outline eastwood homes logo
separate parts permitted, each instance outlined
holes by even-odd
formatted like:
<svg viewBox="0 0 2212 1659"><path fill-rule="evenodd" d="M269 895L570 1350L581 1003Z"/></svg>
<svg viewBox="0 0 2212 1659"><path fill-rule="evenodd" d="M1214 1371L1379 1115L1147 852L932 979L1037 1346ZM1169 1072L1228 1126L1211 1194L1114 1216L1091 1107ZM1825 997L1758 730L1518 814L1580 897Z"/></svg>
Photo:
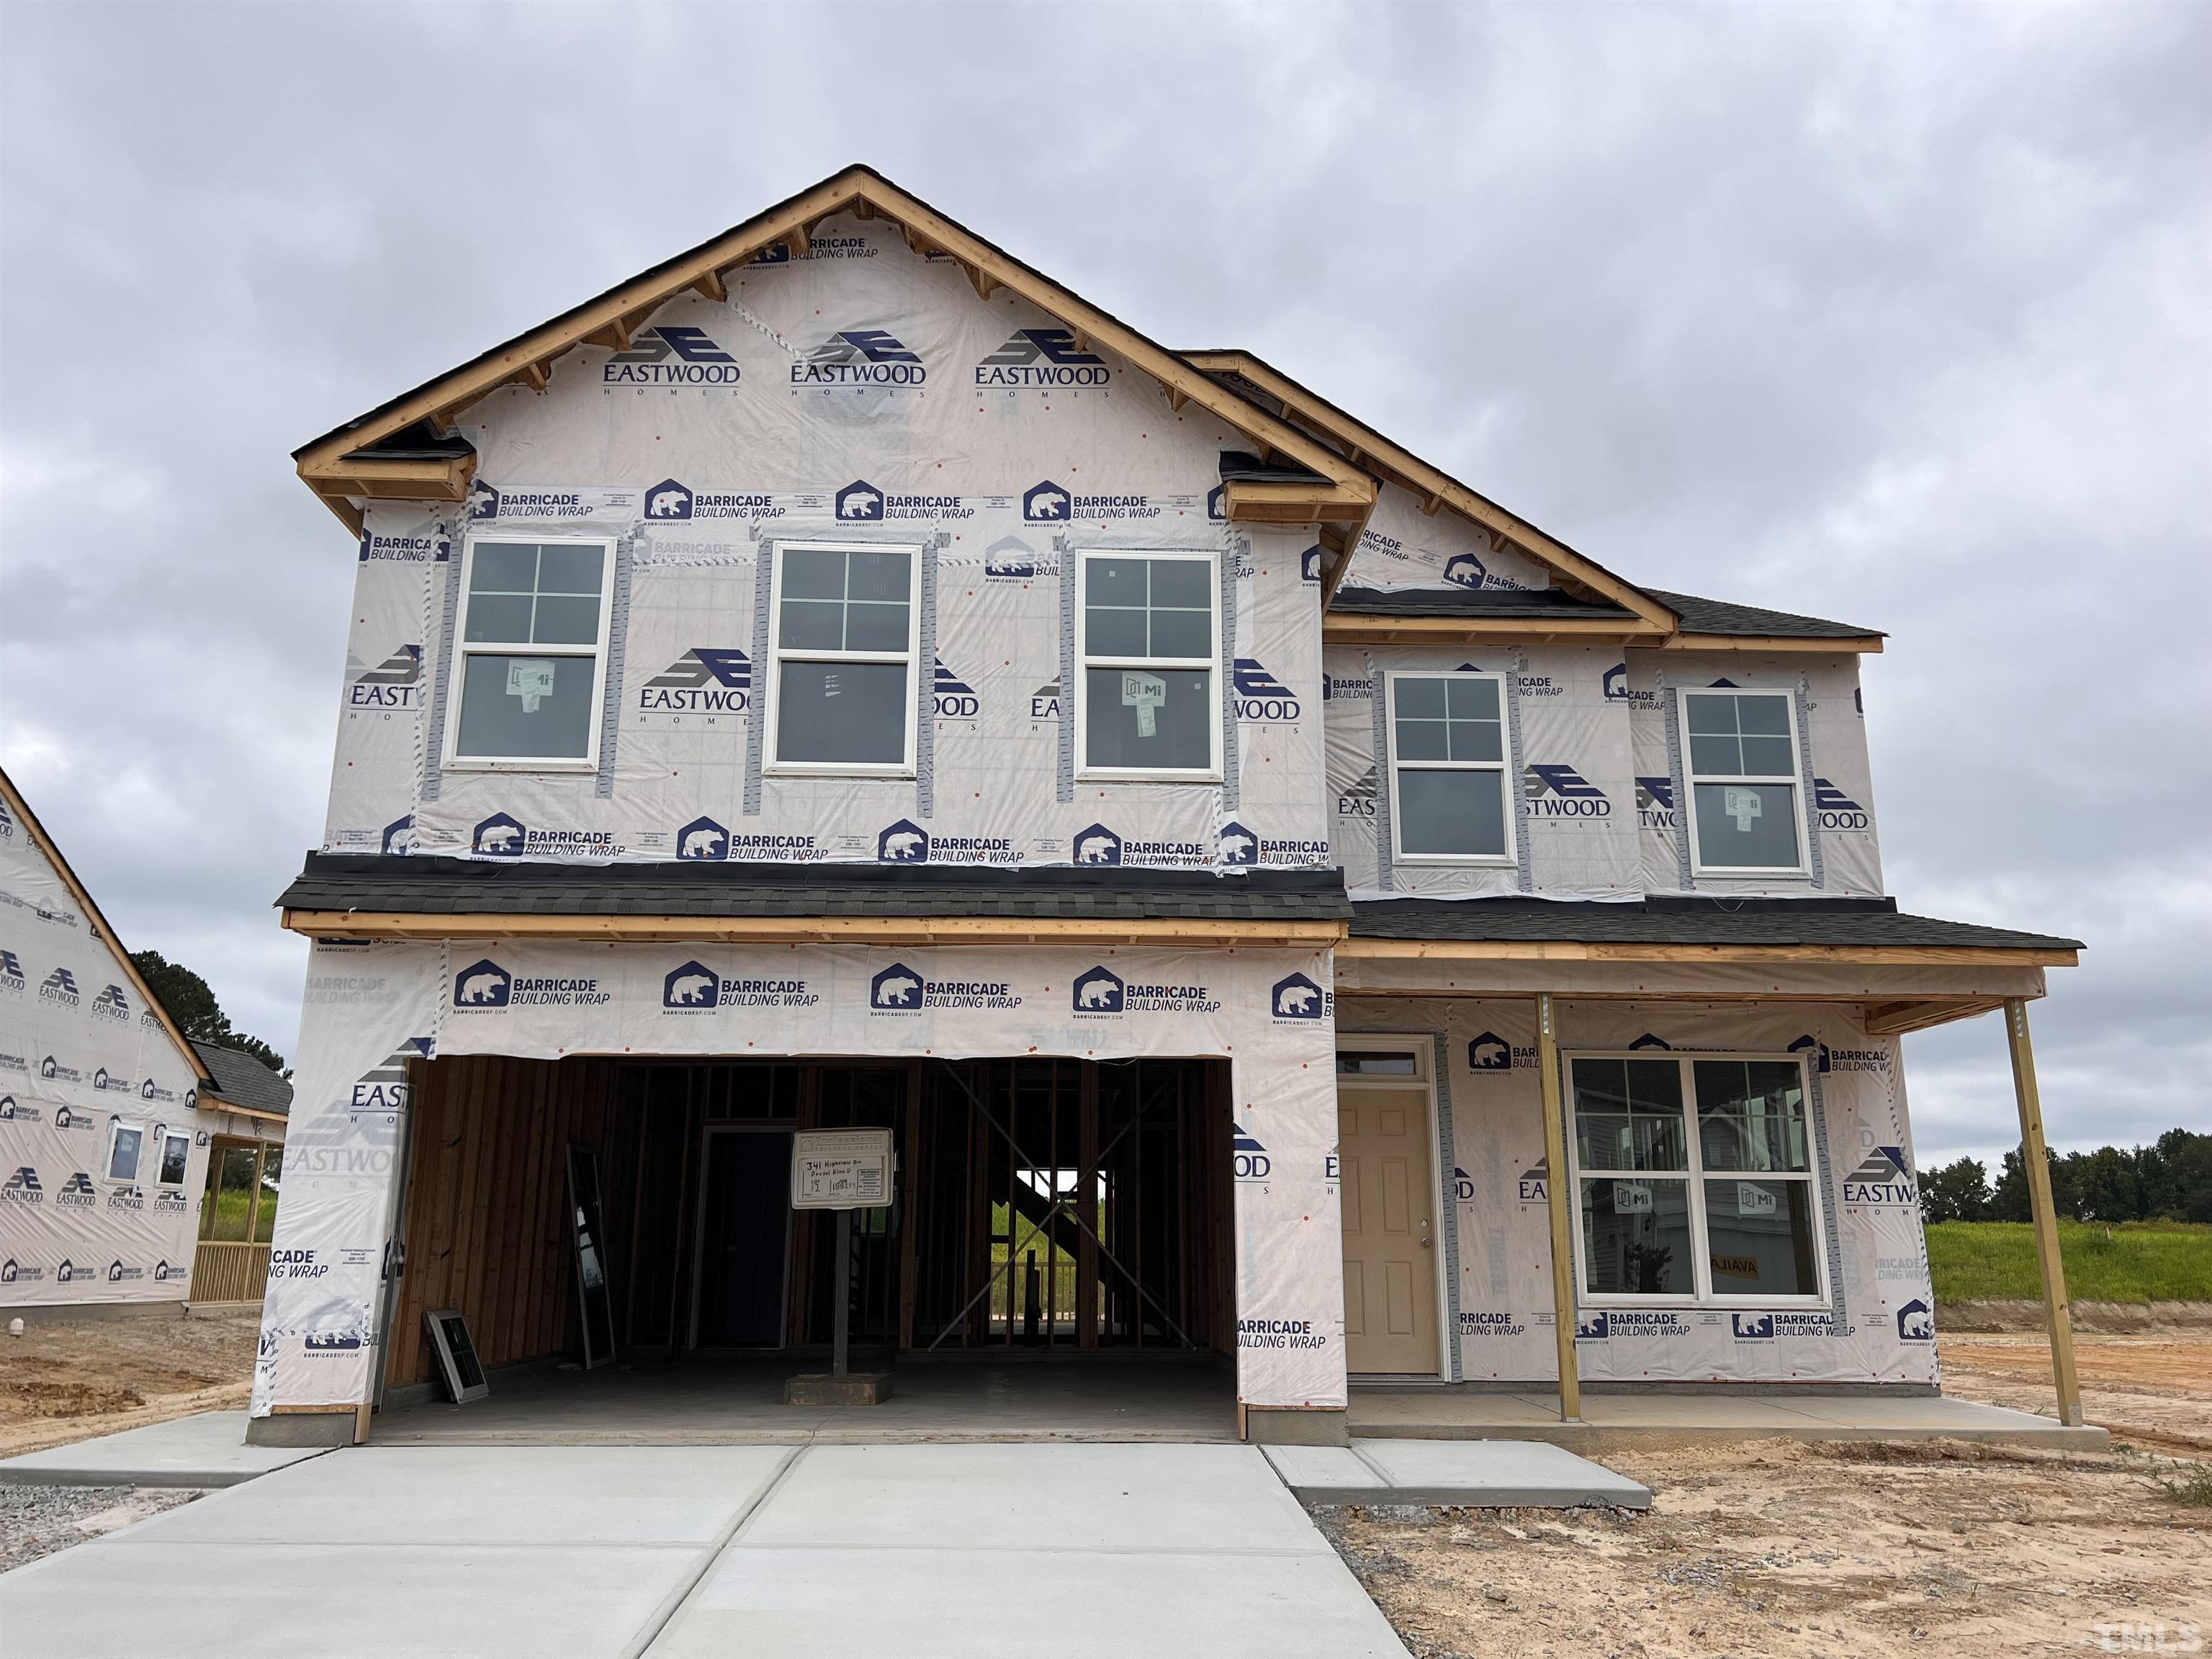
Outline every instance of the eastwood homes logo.
<svg viewBox="0 0 2212 1659"><path fill-rule="evenodd" d="M820 999L804 978L726 979L694 959L683 963L665 975L662 1004L664 1012L709 1013L726 1007L796 1007L814 1006Z"/></svg>
<svg viewBox="0 0 2212 1659"><path fill-rule="evenodd" d="M106 986L92 1001L91 1011L94 1015L120 1023L128 1023L131 1018L131 1011L125 994L120 986L112 983Z"/></svg>
<svg viewBox="0 0 2212 1659"><path fill-rule="evenodd" d="M632 349L617 353L603 366L603 385L641 386L735 386L741 374L736 361L702 329L687 325L664 325L649 327L635 337Z"/></svg>
<svg viewBox="0 0 2212 1659"><path fill-rule="evenodd" d="M352 678L348 686L348 706L357 708L408 709L420 708L423 652L420 644L403 644L377 666L364 669Z"/></svg>
<svg viewBox="0 0 2212 1659"><path fill-rule="evenodd" d="M1523 795L1530 817L1553 818L1602 818L1610 817L1613 805L1601 790L1587 781L1572 766L1563 764L1530 764L1524 770Z"/></svg>
<svg viewBox="0 0 2212 1659"><path fill-rule="evenodd" d="M1295 973L1275 983L1270 989L1270 1018L1279 1023L1322 1020L1333 1012L1333 995L1302 973Z"/></svg>
<svg viewBox="0 0 2212 1659"><path fill-rule="evenodd" d="M1516 1179L1516 1200L1522 1205L1548 1204L1548 1160L1547 1156L1522 1172Z"/></svg>
<svg viewBox="0 0 2212 1659"><path fill-rule="evenodd" d="M968 1008L1009 1010L1019 1007L1023 1000L1006 981L933 981L902 963L896 963L871 977L869 994L869 1012L881 1013L911 1013L928 1010Z"/></svg>
<svg viewBox="0 0 2212 1659"><path fill-rule="evenodd" d="M1371 766L1350 786L1337 796L1337 813L1340 817L1372 818L1376 815L1379 785L1378 769Z"/></svg>
<svg viewBox="0 0 2212 1659"><path fill-rule="evenodd" d="M1844 1177L1843 1197L1845 1205L1909 1206L1917 1203L1912 1175L1905 1151L1899 1146L1877 1146L1869 1152L1863 1163Z"/></svg>
<svg viewBox="0 0 2212 1659"><path fill-rule="evenodd" d="M981 361L975 369L975 383L978 388L1013 390L1103 387L1109 383L1110 371L1102 357L1079 347L1073 332L1062 329L1039 328L1018 330L1002 346Z"/></svg>
<svg viewBox="0 0 2212 1659"><path fill-rule="evenodd" d="M1635 795L1639 828L1671 830L1675 827L1674 800L1672 778L1665 776L1638 776L1635 780Z"/></svg>
<svg viewBox="0 0 2212 1659"><path fill-rule="evenodd" d="M1825 830L1863 830L1870 828L1870 816L1865 809L1845 795L1831 781L1815 776L1814 781L1814 805L1820 828Z"/></svg>
<svg viewBox="0 0 2212 1659"><path fill-rule="evenodd" d="M835 518L842 522L881 522L884 516L884 496L882 491L866 481L857 479L834 493Z"/></svg>
<svg viewBox="0 0 2212 1659"><path fill-rule="evenodd" d="M1301 704L1294 694L1271 674L1258 659L1251 658L1234 659L1232 678L1238 718L1246 722L1263 724L1291 724L1301 718Z"/></svg>
<svg viewBox="0 0 2212 1659"><path fill-rule="evenodd" d="M0 1203L34 1206L42 1203L45 1196L40 1180L33 1166L20 1166L0 1183Z"/></svg>
<svg viewBox="0 0 2212 1659"><path fill-rule="evenodd" d="M695 491L672 477L645 491L643 515L648 522L679 522L710 519L754 520L782 517L787 509L764 493Z"/></svg>
<svg viewBox="0 0 2212 1659"><path fill-rule="evenodd" d="M81 1000L81 994L72 971L65 967L56 967L40 984L38 994L42 1000L69 1008L77 1008Z"/></svg>
<svg viewBox="0 0 2212 1659"><path fill-rule="evenodd" d="M688 650L638 690L638 711L658 714L741 714L750 710L751 672L747 653L737 648L702 647Z"/></svg>
<svg viewBox="0 0 2212 1659"><path fill-rule="evenodd" d="M1255 1182L1267 1181L1272 1174L1272 1159L1264 1145L1240 1125L1232 1124L1232 1161L1234 1176L1237 1181Z"/></svg>
<svg viewBox="0 0 2212 1659"><path fill-rule="evenodd" d="M63 1182L57 1195L57 1204L63 1207L91 1208L97 1205L98 1193L88 1173L84 1171L76 1171Z"/></svg>
<svg viewBox="0 0 2212 1659"><path fill-rule="evenodd" d="M940 658L934 660L933 700L935 718L974 720L980 713L980 699L975 690L953 673Z"/></svg>
<svg viewBox="0 0 2212 1659"><path fill-rule="evenodd" d="M927 371L921 358L888 331L879 329L857 329L831 333L823 343L790 367L792 386L831 388L920 387L927 382Z"/></svg>
<svg viewBox="0 0 2212 1659"><path fill-rule="evenodd" d="M1160 1012L1216 1012L1221 1005L1207 986L1154 983L1130 983L1102 964L1075 977L1071 988L1071 1005L1075 1014L1097 1016Z"/></svg>
<svg viewBox="0 0 2212 1659"><path fill-rule="evenodd" d="M1536 1049L1532 1046L1514 1046L1493 1031L1485 1031L1470 1040L1468 1053L1468 1068L1474 1072L1506 1072L1517 1067L1533 1067L1537 1064Z"/></svg>
<svg viewBox="0 0 2212 1659"><path fill-rule="evenodd" d="M1030 696L1030 719L1033 721L1057 720L1060 714L1060 685L1056 679L1037 688Z"/></svg>
<svg viewBox="0 0 2212 1659"><path fill-rule="evenodd" d="M623 850L614 830L532 830L507 813L497 813L477 823L471 834L471 849L481 857L520 857L527 854L546 856L579 858L614 856Z"/></svg>
<svg viewBox="0 0 2212 1659"><path fill-rule="evenodd" d="M20 995L27 989L27 977L19 957L11 951L0 948L0 994Z"/></svg>
<svg viewBox="0 0 2212 1659"><path fill-rule="evenodd" d="M405 535L364 530L359 543L359 562L444 562L451 558L451 539L442 528L434 528Z"/></svg>
<svg viewBox="0 0 2212 1659"><path fill-rule="evenodd" d="M397 1112L406 1110L411 1098L408 1067L410 1060L428 1057L432 1043L429 1038L415 1038L404 1043L356 1081L351 1091L349 1109L355 1113ZM497 970L493 964L480 964Z"/></svg>

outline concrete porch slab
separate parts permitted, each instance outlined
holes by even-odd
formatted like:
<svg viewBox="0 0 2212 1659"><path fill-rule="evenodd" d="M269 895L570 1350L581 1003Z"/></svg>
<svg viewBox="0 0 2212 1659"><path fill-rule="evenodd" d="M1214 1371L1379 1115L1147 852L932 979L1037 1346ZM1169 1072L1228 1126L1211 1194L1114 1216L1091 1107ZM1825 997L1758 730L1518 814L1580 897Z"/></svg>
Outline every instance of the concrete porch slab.
<svg viewBox="0 0 2212 1659"><path fill-rule="evenodd" d="M2111 1437L2102 1427L2066 1427L2051 1418L1972 1401L1937 1397L1759 1394L1755 1395L1583 1394L1582 1422L1561 1422L1555 1395L1539 1389L1504 1394L1456 1387L1403 1389L1353 1388L1348 1416L1355 1441L1361 1438L1540 1441L1582 1454L1663 1444L1724 1444L1767 1437L1910 1441L1948 1438L2071 1452L2108 1450Z"/></svg>
<svg viewBox="0 0 2212 1659"><path fill-rule="evenodd" d="M1550 1443L1528 1441L1355 1439L1349 1448L1268 1447L1264 1453L1279 1477L1302 1501L1316 1504L1391 1504L1431 1506L1569 1508L1597 1505L1646 1510L1653 1501L1650 1489Z"/></svg>
<svg viewBox="0 0 2212 1659"><path fill-rule="evenodd" d="M0 1482L42 1485L217 1488L235 1485L320 1455L321 1449L257 1446L246 1443L247 1413L241 1411L202 1413L0 1461Z"/></svg>

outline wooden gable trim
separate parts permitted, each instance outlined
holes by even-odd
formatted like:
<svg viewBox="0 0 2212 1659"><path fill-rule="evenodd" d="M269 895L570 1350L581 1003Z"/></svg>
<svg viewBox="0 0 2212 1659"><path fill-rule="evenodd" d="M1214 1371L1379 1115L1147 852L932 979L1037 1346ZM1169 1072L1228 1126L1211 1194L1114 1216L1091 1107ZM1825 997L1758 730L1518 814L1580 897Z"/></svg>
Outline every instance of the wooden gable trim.
<svg viewBox="0 0 2212 1659"><path fill-rule="evenodd" d="M543 390L550 362L586 341L624 338L662 305L688 290L726 295L725 273L780 241L803 249L817 222L842 210L896 222L913 245L939 249L961 262L980 296L1004 286L1097 346L1103 346L1161 383L1173 403L1194 402L1267 453L1272 451L1328 481L1303 487L1300 523L1344 520L1373 503L1375 480L1313 434L1241 398L1206 373L927 206L868 167L854 166L768 211L473 360L301 448L293 456L302 479L357 532L360 516L350 498L372 496L369 483L391 483L361 451L421 420L447 425L456 412L501 386L520 380ZM1266 521L1276 521L1290 501L1284 485L1265 487Z"/></svg>
<svg viewBox="0 0 2212 1659"><path fill-rule="evenodd" d="M1663 649L1707 652L1773 652L1830 653L1881 653L1885 647L1882 635L1812 636L1746 635L1678 633L1660 641L1645 641L1641 643Z"/></svg>
<svg viewBox="0 0 2212 1659"><path fill-rule="evenodd" d="M1189 362L1212 374L1237 376L1276 401L1286 414L1335 440L1355 465L1376 471L1422 498L1425 510L1432 514L1445 507L1513 543L1559 574L1638 614L1657 633L1672 633L1678 621L1667 607L1600 566L1482 496L1248 353L1231 349L1186 352Z"/></svg>
<svg viewBox="0 0 2212 1659"><path fill-rule="evenodd" d="M154 1014L204 1093L213 1088L213 1081L174 1019L144 981L118 935L77 877L56 842L26 803L3 769L0 771L0 797L4 797L9 812L45 854L91 927L94 927L149 1011Z"/></svg>
<svg viewBox="0 0 2212 1659"><path fill-rule="evenodd" d="M1324 645L1444 645L1475 638L1652 646L1659 642L1653 634L1620 619L1561 617L1423 616L1396 617L1328 612L1323 617Z"/></svg>

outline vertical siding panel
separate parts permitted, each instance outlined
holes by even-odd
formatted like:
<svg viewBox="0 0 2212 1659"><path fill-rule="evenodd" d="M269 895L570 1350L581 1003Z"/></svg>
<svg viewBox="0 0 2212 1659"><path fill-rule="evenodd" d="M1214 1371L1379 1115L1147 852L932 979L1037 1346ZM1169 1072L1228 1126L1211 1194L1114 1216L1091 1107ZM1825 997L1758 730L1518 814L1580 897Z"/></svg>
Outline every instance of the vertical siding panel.
<svg viewBox="0 0 2212 1659"><path fill-rule="evenodd" d="M497 1315L507 1349L517 1360L535 1357L529 1340L528 1310L536 1268L532 1243L541 1218L544 1196L534 1174L546 1131L542 1085L516 1091L520 1116L514 1127L515 1139L508 1185L507 1211L502 1228L502 1247L509 1263L506 1290Z"/></svg>

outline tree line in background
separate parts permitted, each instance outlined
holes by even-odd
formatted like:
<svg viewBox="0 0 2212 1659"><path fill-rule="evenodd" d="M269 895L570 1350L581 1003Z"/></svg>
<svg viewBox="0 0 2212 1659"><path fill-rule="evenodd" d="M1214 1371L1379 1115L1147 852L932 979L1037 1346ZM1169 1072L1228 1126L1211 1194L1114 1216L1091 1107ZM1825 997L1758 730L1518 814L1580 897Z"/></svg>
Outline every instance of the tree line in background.
<svg viewBox="0 0 2212 1659"><path fill-rule="evenodd" d="M150 989L189 1039L242 1051L289 1079L290 1075L283 1056L261 1039L234 1029L208 982L194 971L150 950L131 953L131 959Z"/></svg>
<svg viewBox="0 0 2212 1659"><path fill-rule="evenodd" d="M2048 1158L2054 1206L2057 1215L2087 1222L2172 1220L2212 1224L2212 1135L2176 1128L2164 1133L2154 1144L2124 1150L2112 1146ZM2025 1162L2020 1148L2005 1152L2001 1172L1993 1186L1981 1161L1965 1157L1945 1167L1922 1172L1920 1196L1927 1221L2027 1221L2032 1218Z"/></svg>

